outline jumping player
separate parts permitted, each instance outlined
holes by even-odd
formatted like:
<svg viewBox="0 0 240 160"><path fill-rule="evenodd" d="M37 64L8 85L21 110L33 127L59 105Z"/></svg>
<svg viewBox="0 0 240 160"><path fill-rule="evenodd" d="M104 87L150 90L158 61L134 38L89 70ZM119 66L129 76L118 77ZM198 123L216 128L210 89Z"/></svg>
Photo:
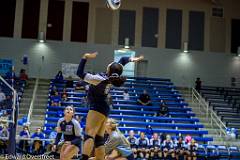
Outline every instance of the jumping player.
<svg viewBox="0 0 240 160"><path fill-rule="evenodd" d="M67 106L64 110L64 117L59 119L57 125L57 134L54 145L53 146L52 151L56 151L57 146L60 140L61 140L62 134L64 135L64 143L61 149L60 158L60 160L70 160L73 156L77 155L81 146L81 130L80 125L77 120L76 120L73 118L75 111L73 106Z"/></svg>
<svg viewBox="0 0 240 160"><path fill-rule="evenodd" d="M106 73L92 74L88 73L84 73L84 69L87 59L93 59L97 57L97 52L93 53L85 53L82 58L78 68L77 75L86 82L92 85L90 85L88 93L88 100L90 107L90 109L87 116L86 123L83 152L82 156L82 160L87 160L92 152L94 145L95 147L95 154L97 160L103 160L105 153L104 143L105 123L109 114L110 110L107 100L107 96L110 89L112 85L119 87L125 82L125 78L121 76L123 70L123 66L129 62L136 62L142 60L144 56L136 57L122 57L119 62L113 62L108 65Z"/></svg>

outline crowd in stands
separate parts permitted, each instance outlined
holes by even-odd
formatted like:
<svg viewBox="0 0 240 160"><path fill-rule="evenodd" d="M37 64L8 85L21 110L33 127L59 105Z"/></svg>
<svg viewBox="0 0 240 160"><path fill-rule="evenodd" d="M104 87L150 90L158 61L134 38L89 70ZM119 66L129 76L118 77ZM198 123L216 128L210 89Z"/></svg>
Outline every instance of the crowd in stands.
<svg viewBox="0 0 240 160"><path fill-rule="evenodd" d="M132 150L134 154L134 158L139 159L158 159L162 158L169 159L188 159L195 160L198 148L198 144L189 134L184 137L180 135L176 138L172 138L170 134L164 135L166 134L153 133L150 126L146 126L149 132L140 132L136 134L132 129L126 136L131 146ZM23 130L18 134L21 139L18 144L18 152L23 154L28 153L38 155L40 155L46 152L51 152L52 145L55 138L57 134L57 127L52 127L49 135L45 134L42 128L37 128L35 133L30 133L28 126L23 126ZM82 92L87 93L89 86L85 82L81 81L75 83L71 77L65 80L60 70L55 77L49 91L49 106L65 106L64 102L73 102L71 95L69 93L68 88L73 88L77 92ZM148 90L143 90L143 93L138 96L136 100L136 104L146 106L150 106L154 104L151 100L151 94L146 91ZM169 110L167 104L164 100L160 100L158 104L159 104L159 112L156 113L157 116L162 117L169 117ZM8 142L0 139L0 154L5 154ZM82 134L84 129L85 119L76 114L75 118L79 123L82 129ZM87 97L83 97L78 99L73 100L81 102L82 107L88 107ZM0 131L0 137L6 136L5 137L9 136L7 128L3 126ZM21 70L19 74L23 76L19 79L27 81L28 77L25 70ZM124 90L123 95L123 100L130 100L130 96L128 90ZM196 80L196 89L197 91L201 89L201 82L200 78ZM2 93L0 89L0 104L8 98ZM109 105L113 104L113 100L111 95L109 93L108 98ZM58 111L58 117L62 117L64 112ZM59 153L50 153L55 155L59 155ZM64 84L63 86L59 87L58 84ZM33 140L28 140L23 138L30 138ZM57 152L59 152L59 148ZM43 139L50 139L46 140Z"/></svg>
<svg viewBox="0 0 240 160"><path fill-rule="evenodd" d="M134 131L131 130L127 138L131 146L132 150L134 154L134 158L138 159L139 158L144 159L142 158L151 159L169 158L186 159L192 159L190 158L196 159L196 153L198 145L194 139L189 135L186 136L185 139L181 136L177 139L172 139L170 135L166 135L164 134L158 135L158 133L153 133L151 137L146 136L144 132L141 132L139 136L135 135Z"/></svg>

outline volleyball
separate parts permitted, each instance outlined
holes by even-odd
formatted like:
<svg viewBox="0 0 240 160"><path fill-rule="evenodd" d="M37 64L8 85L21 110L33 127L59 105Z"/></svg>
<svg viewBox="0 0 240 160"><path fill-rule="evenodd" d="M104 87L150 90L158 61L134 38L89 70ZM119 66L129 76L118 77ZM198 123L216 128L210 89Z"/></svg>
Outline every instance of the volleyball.
<svg viewBox="0 0 240 160"><path fill-rule="evenodd" d="M113 10L116 10L120 8L121 4L121 0L107 0L106 3L107 7Z"/></svg>

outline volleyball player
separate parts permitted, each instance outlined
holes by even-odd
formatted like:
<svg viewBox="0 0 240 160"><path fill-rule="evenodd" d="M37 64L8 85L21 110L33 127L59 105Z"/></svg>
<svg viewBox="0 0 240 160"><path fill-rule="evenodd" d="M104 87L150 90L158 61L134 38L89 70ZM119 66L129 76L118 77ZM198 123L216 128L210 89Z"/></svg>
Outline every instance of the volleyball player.
<svg viewBox="0 0 240 160"><path fill-rule="evenodd" d="M64 110L64 117L59 119L57 125L57 135L52 150L55 151L56 151L57 146L61 139L63 133L64 137L64 143L61 149L60 156L60 160L69 160L73 157L78 154L81 144L81 130L80 125L77 120L76 120L73 118L75 111L73 106L67 106Z"/></svg>
<svg viewBox="0 0 240 160"><path fill-rule="evenodd" d="M85 53L82 58L78 68L77 75L86 82L92 85L90 85L88 93L88 100L90 108L87 116L86 123L83 152L81 160L87 160L92 152L94 145L95 147L95 151L96 159L104 160L105 151L104 142L105 123L110 112L110 108L107 102L107 96L110 89L112 85L118 87L124 84L125 78L121 76L123 70L123 66L129 62L136 62L143 59L143 56L137 57L122 57L119 62L113 62L108 65L106 73L93 74L84 72L84 68L86 63L88 59L93 59L97 57L97 52L93 53Z"/></svg>

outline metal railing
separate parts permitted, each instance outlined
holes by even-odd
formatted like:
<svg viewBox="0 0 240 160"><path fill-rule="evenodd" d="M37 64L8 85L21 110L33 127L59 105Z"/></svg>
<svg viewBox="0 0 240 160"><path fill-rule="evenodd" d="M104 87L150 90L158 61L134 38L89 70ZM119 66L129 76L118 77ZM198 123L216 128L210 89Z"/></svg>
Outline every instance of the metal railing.
<svg viewBox="0 0 240 160"><path fill-rule="evenodd" d="M208 120L213 128L213 125L218 127L219 131L219 133L220 137L225 136L227 135L226 131L227 127L226 126L218 116L215 112L209 105L201 95L193 88L191 90L192 102L193 102L197 103L200 112L206 115L206 120ZM214 129L218 129L216 128L214 128Z"/></svg>
<svg viewBox="0 0 240 160"><path fill-rule="evenodd" d="M27 123L28 125L32 123L30 121L31 119L32 114L34 103L36 98L36 94L38 87L39 78L37 78L35 83L32 99L30 105L28 114L27 119Z"/></svg>

